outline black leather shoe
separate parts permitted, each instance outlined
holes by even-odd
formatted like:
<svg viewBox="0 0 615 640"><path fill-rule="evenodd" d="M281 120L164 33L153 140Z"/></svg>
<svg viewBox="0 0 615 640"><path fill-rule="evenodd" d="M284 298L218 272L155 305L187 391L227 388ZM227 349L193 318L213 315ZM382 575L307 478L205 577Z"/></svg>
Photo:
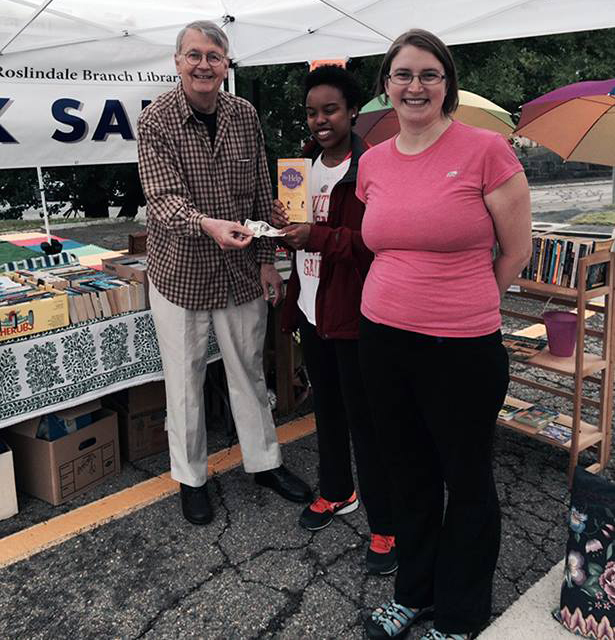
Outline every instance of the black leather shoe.
<svg viewBox="0 0 615 640"><path fill-rule="evenodd" d="M307 503L312 501L312 492L306 483L281 465L275 469L254 473L254 481L259 485L271 488L282 497L293 502L302 503Z"/></svg>
<svg viewBox="0 0 615 640"><path fill-rule="evenodd" d="M181 501L183 514L186 519L193 524L198 525L204 525L210 523L213 518L213 512L208 493L207 485L205 484L199 487L192 487L184 484L180 484Z"/></svg>

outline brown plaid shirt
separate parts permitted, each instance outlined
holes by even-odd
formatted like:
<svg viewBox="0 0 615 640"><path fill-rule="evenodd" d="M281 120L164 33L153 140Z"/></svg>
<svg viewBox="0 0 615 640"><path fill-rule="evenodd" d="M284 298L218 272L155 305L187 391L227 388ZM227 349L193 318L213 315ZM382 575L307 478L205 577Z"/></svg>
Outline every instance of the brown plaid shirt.
<svg viewBox="0 0 615 640"><path fill-rule="evenodd" d="M187 309L210 309L226 307L230 291L237 305L256 299L263 294L260 284L260 264L274 262L274 245L271 239L254 239L246 249L222 251L214 241L201 230L200 221L205 216L244 223L246 218L271 222L272 200L262 132L255 109L246 100L224 92L217 94L217 129L213 151L206 126L195 118L180 83L177 88L159 97L141 113L138 124L138 148L140 176L147 202L148 254L148 275L159 292L172 303Z"/></svg>

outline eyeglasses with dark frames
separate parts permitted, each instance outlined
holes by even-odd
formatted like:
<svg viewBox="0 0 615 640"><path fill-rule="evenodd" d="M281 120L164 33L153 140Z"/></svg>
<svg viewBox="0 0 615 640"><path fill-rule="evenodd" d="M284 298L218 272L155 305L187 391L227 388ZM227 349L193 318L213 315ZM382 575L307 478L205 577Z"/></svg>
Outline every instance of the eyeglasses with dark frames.
<svg viewBox="0 0 615 640"><path fill-rule="evenodd" d="M208 52L205 54L196 50L192 50L182 54L189 65L196 66L201 63L202 59L205 58L208 64L213 67L217 67L224 61L225 57L223 55L213 51Z"/></svg>
<svg viewBox="0 0 615 640"><path fill-rule="evenodd" d="M433 71L425 71L418 74L414 74L408 71L403 70L399 70L385 76L393 83L399 85L410 85L413 81L417 77L421 85L427 86L440 84L446 77L446 75Z"/></svg>

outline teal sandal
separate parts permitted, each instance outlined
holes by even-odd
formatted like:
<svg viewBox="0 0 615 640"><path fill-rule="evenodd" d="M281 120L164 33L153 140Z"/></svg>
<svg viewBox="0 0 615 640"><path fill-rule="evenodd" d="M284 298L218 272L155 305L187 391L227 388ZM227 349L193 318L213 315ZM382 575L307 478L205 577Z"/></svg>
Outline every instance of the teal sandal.
<svg viewBox="0 0 615 640"><path fill-rule="evenodd" d="M401 638L415 622L433 613L433 607L420 608L418 609L406 607L392 600L374 610L365 622L365 627L367 634L370 638Z"/></svg>

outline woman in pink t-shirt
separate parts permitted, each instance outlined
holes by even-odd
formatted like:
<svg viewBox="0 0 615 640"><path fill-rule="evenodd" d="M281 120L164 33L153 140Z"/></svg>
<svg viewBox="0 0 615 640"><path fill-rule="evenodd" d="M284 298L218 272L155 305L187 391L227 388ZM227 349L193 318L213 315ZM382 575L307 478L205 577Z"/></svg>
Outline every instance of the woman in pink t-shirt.
<svg viewBox="0 0 615 640"><path fill-rule="evenodd" d="M493 439L497 415L506 395L508 383L508 357L501 343L499 299L529 259L531 245L529 189L521 166L507 141L499 134L461 124L450 117L459 103L456 70L449 50L434 34L416 29L399 36L385 56L378 76L379 92L385 91L400 120L400 135L365 152L358 165L357 196L367 205L362 227L364 242L376 254L362 292L360 335L361 364L391 486L399 567L393 600L376 609L365 622L370 638L401 636L418 619L434 613L434 626L421 640L473 639L490 618L492 581L499 551L500 513L492 469ZM498 244L498 255L493 261L493 247ZM445 486L449 500L444 508Z"/></svg>

